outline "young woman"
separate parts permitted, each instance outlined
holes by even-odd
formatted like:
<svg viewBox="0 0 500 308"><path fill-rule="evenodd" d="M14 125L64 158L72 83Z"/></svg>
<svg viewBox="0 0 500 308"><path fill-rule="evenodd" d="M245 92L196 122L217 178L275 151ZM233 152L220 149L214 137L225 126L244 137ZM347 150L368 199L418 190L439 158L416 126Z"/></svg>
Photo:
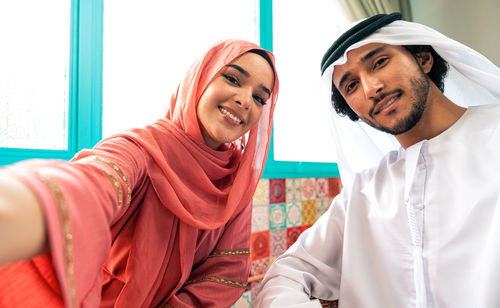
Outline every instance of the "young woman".
<svg viewBox="0 0 500 308"><path fill-rule="evenodd" d="M83 150L69 162L36 160L19 163L7 168L0 175L0 264L7 264L0 268L0 306L21 307L40 306L95 307L228 307L238 299L246 286L249 273L249 256L252 197L264 166L272 130L272 117L279 87L272 54L249 42L229 39L216 44L194 63L173 96L166 116L143 129L134 129L102 141L91 150Z"/></svg>

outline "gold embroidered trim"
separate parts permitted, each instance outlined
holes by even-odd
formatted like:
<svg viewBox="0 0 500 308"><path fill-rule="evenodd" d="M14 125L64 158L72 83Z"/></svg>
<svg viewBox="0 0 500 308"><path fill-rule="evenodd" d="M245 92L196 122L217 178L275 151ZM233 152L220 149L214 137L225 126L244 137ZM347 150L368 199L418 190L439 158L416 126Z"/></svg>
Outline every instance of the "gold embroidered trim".
<svg viewBox="0 0 500 308"><path fill-rule="evenodd" d="M128 179L122 169L115 163L108 159L101 157L97 156L93 156L93 159L99 161L106 163L108 165L116 171L122 180L125 184L127 191L127 198L126 205L130 204L131 200L131 190L130 185Z"/></svg>
<svg viewBox="0 0 500 308"><path fill-rule="evenodd" d="M214 250L209 256L209 258L213 257L228 256L250 255L250 249L238 249L234 250Z"/></svg>
<svg viewBox="0 0 500 308"><path fill-rule="evenodd" d="M121 186L119 182L114 176L106 170L100 166L97 166L97 168L104 172L108 178L112 183L115 189L116 195L117 195L118 205L118 209L121 210L123 206L123 194Z"/></svg>
<svg viewBox="0 0 500 308"><path fill-rule="evenodd" d="M96 156L91 156L81 159L80 161L85 161L91 160L99 162L103 162L116 171L118 175L124 183L126 187L127 193L125 206L129 205L131 201L131 191L128 179L125 175L121 168L116 164L108 159L102 157ZM95 166L105 173L108 178L112 183L115 189L117 197L118 203L118 209L120 210L124 207L123 196L123 191L119 181L118 181L116 177L100 165ZM78 163L79 161L75 161Z"/></svg>
<svg viewBox="0 0 500 308"><path fill-rule="evenodd" d="M248 282L251 283L253 282L262 280L265 277L265 273L262 274L256 275L255 275L248 278Z"/></svg>
<svg viewBox="0 0 500 308"><path fill-rule="evenodd" d="M338 300L331 301L323 300L320 299L319 301L320 301L322 308L338 308Z"/></svg>
<svg viewBox="0 0 500 308"><path fill-rule="evenodd" d="M68 281L70 297L70 303L71 307L76 307L76 294L74 280L74 271L73 256L72 237L71 228L68 207L66 200L58 184L47 175L39 172L37 173L43 181L49 188L52 192L55 198L60 212L62 224L63 234L63 240L65 248L65 262L66 270Z"/></svg>
<svg viewBox="0 0 500 308"><path fill-rule="evenodd" d="M318 299L320 302L322 308L338 308L338 304L339 300L334 300L332 301L319 299L311 296L310 298L311 300L315 299Z"/></svg>
<svg viewBox="0 0 500 308"><path fill-rule="evenodd" d="M197 283L208 281L226 285L234 287L242 288L246 288L248 284L246 281L242 281L232 280L224 278L217 276L208 276L200 279L187 281L184 285L185 286L192 284Z"/></svg>

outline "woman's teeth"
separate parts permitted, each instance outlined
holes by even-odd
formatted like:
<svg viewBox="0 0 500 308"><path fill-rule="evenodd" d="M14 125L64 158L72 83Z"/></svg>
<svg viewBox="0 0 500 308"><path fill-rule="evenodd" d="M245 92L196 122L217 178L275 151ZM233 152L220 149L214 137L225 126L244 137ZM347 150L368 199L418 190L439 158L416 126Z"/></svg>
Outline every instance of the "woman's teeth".
<svg viewBox="0 0 500 308"><path fill-rule="evenodd" d="M222 111L221 112L228 116L228 117L236 122L240 123L241 125L242 121L242 120L237 117L236 116L232 114L228 111L221 107L220 108L218 108Z"/></svg>

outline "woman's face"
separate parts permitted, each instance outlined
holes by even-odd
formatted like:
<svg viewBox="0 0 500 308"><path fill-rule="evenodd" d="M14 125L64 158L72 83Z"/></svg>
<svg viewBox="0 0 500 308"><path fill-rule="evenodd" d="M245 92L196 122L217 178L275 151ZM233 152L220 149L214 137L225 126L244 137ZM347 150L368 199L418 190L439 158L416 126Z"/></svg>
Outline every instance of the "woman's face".
<svg viewBox="0 0 500 308"><path fill-rule="evenodd" d="M231 142L241 137L257 123L263 111L263 107L269 99L274 81L274 76L272 68L264 58L254 53L247 52L222 68L207 87L200 98L197 107L197 114L202 135L206 144L212 149L216 149L223 143Z"/></svg>

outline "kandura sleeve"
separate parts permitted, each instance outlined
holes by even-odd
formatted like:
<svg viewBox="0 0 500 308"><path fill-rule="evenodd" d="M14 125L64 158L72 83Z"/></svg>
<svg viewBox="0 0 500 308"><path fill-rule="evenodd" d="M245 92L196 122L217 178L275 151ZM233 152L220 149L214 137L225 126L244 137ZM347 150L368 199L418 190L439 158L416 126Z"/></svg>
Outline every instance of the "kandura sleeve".
<svg viewBox="0 0 500 308"><path fill-rule="evenodd" d="M253 307L321 307L320 302L314 298L332 301L338 299L341 273L345 210L343 197L340 193L334 200L328 211L320 217L316 223L299 236L298 240L281 256L271 265L261 285L261 289Z"/></svg>
<svg viewBox="0 0 500 308"><path fill-rule="evenodd" d="M247 286L250 272L250 249L251 217L252 209L250 204L234 218L225 225L223 232L214 249L204 262L194 267L188 280L175 296L167 303L167 307L202 307L206 308L213 307L229 307L237 301L244 291Z"/></svg>
<svg viewBox="0 0 500 308"><path fill-rule="evenodd" d="M111 245L110 228L111 222L129 207L134 184L144 175L144 156L133 143L125 139L117 138L101 144L92 150L85 150L77 154L71 162L54 160L36 160L28 161L9 167L12 173L24 182L33 190L42 206L46 222L53 267L59 283L65 307L99 307L102 278L102 266L108 257Z"/></svg>

